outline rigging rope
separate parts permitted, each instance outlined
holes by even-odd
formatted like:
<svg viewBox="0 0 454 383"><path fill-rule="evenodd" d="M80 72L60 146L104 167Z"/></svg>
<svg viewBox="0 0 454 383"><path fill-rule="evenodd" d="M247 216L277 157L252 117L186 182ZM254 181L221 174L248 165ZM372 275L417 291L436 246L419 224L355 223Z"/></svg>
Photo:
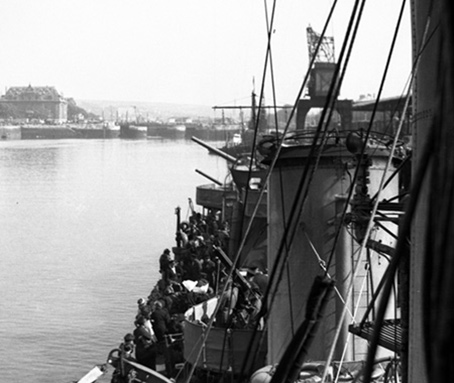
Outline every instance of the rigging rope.
<svg viewBox="0 0 454 383"><path fill-rule="evenodd" d="M311 289L306 307L305 319L299 327L289 346L287 348L281 359L284 363L279 363L271 379L271 383L292 383L296 381L300 372L303 362L308 351L309 346L314 337L325 307L330 297L335 282L325 276L317 276L315 279Z"/></svg>
<svg viewBox="0 0 454 383"><path fill-rule="evenodd" d="M361 300L361 297L366 284L367 278L367 273L366 273L363 278L363 279L356 304L352 315L349 310L349 312L353 319L355 318L358 312ZM344 360L347 350L349 341L350 341L352 335L350 332L347 337L347 339L344 346L341 358L339 362L339 367L337 373L336 380L335 378L334 382L337 382L341 372L341 368L340 367L342 364ZM328 362L325 366L329 366ZM323 377L321 381L322 383L323 381Z"/></svg>
<svg viewBox="0 0 454 383"><path fill-rule="evenodd" d="M275 283L275 289L276 291L278 283L281 279L284 268L285 259L278 274L278 265L283 252L283 248L287 243L287 234L290 230L286 230L279 249L277 258L272 270L270 281L273 282L277 273L278 275L277 280ZM302 208L307 196L307 192L306 192L303 200L299 206L298 203L298 198L295 199L294 206L291 210L291 214L288 225L290 228L295 211L301 214ZM310 159L315 151L315 150L319 135L322 130L322 125L324 120L324 116L321 119L315 135L309 156ZM299 190L296 194L297 196L301 195L301 191L309 169L309 163L307 163L305 169L304 174L301 180ZM282 146L282 142L280 142L271 167L272 170L277 160L278 155ZM334 94L335 84L333 80L330 89L327 101L328 106L330 98ZM266 302L270 294L272 284L270 283L265 294ZM353 15L347 33L347 37L350 35L353 22ZM346 48L348 39L346 37L341 55L342 57ZM324 145L326 136L327 124L322 140L322 145ZM296 224L291 235L290 243L292 242L296 229ZM340 62L336 68L336 73L334 77L336 79L340 68ZM271 306L274 302L275 290L271 295ZM317 160L317 164L322 152L323 151L319 150ZM314 166L309 183L309 185L316 168ZM332 12L333 11L335 4L333 4ZM323 112L326 113L326 106ZM269 315L269 311L266 316L266 319ZM357 1L354 10L358 3ZM352 52L350 48L349 53ZM289 128L287 124L286 129Z"/></svg>
<svg viewBox="0 0 454 383"><path fill-rule="evenodd" d="M406 83L403 88L401 95L401 99L404 95L405 97L404 102L409 104L411 96L411 91L415 70L414 68L411 70ZM413 65L415 66L418 59L424 51L427 45L428 45L438 28L439 27L435 27L429 34L427 30L427 37L425 37L425 41L422 42L420 50L417 54L417 58L413 60ZM402 113L404 117L407 113L409 106L404 106ZM388 129L392 128L392 124L388 124L383 134L387 134ZM392 114L392 117L397 112L398 106L397 104Z"/></svg>
<svg viewBox="0 0 454 383"><path fill-rule="evenodd" d="M361 152L359 156L358 164L360 163L364 156L369 138L372 128L374 119L376 114L380 98L382 93L389 68L395 45L401 21L406 0L403 0L399 17L396 26L389 53L387 59L384 71L379 88L377 98L369 122ZM339 230L338 230L335 237L333 246L330 255L328 262L328 266L331 264L337 244L339 237ZM348 208L348 204L353 194L353 188L351 188L344 209L342 216L345 217ZM352 184L355 184L359 174L359 166L357 166L354 173L353 180ZM365 2L367 0L362 0L362 9L364 8ZM401 120L400 129L402 125L402 121Z"/></svg>
<svg viewBox="0 0 454 383"><path fill-rule="evenodd" d="M373 362L378 345L379 336L392 286L392 278L396 273L401 260L407 253L407 239L410 233L413 216L415 212L424 178L430 162L433 150L433 146L432 139L435 134L434 125L429 130L428 137L423 148L419 166L416 170L412 186L409 195L409 199L406 212L403 217L399 233L395 252L388 267L390 276L385 282L381 299L377 311L373 335L370 345L364 370L364 383L370 383L373 367ZM412 70L412 74L409 87L411 87L414 81L422 54L434 32L429 35L429 28L431 24L431 13L429 12L420 46L417 52Z"/></svg>
<svg viewBox="0 0 454 383"><path fill-rule="evenodd" d="M391 164L394 151L395 151L398 135L396 135L391 152L384 170L383 173L378 190L377 198L374 204L363 241L362 241L358 256L356 260L354 270L352 274L350 285L347 296L344 300L348 301L353 293L353 284L358 274L361 263L360 262L372 229L374 225L374 217L378 208L379 199L378 198L383 188L387 171ZM334 353L337 342L340 334L347 310L348 309L344 305L333 340L323 375L321 382L325 382Z"/></svg>
<svg viewBox="0 0 454 383"><path fill-rule="evenodd" d="M316 166L313 167L304 196L301 202L298 201L298 196L300 196L309 170L310 163L307 162L304 173L297 191L295 199L289 220L288 227L292 227L293 218L296 214L297 216L296 223L298 218L302 211L302 208L307 198L309 186L317 167L318 162L323 151L319 149L317 157ZM310 152L309 159L313 156L319 136L322 130L322 125L325 118L327 108L330 104L331 97L335 94L335 83L334 80L331 84L329 94L328 92L327 104L325 107L316 132ZM354 11L349 25L341 54L342 58L346 50L349 38L352 28L354 16L356 12L358 1L355 4ZM283 249L283 244L287 244L287 234L291 230L286 230L284 233L284 237L278 251L278 257L273 268L277 270L277 266L279 262L279 259ZM275 289L271 295L270 303L273 303L278 284L282 276L283 266L282 264L281 270L278 274L278 279L275 283ZM322 139L322 147L326 143L325 139L328 125L326 125ZM336 67L336 72L333 78L337 78L340 68L341 59ZM296 224L293 227L293 233L290 234L290 243L292 242L296 229ZM266 297L268 296L270 289L267 289ZM277 153L274 160L278 157ZM347 52L351 53L351 49ZM338 84L340 87L340 80Z"/></svg>
<svg viewBox="0 0 454 383"><path fill-rule="evenodd" d="M322 131L322 127L324 119L321 119L320 123L315 136L310 155L312 156L315 151L316 146L318 137ZM282 146L282 141L278 147L276 155L273 159L273 163L267 175L267 179L268 181L271 171L275 164L280 150ZM301 188L304 184L304 181L307 175L308 171L308 165L305 170L303 178L302 177ZM332 97L334 93L335 85L333 81L330 90L330 96ZM288 122L286 126L285 131L287 130L291 119L295 111L295 107L294 107ZM240 252L239 250L235 259L234 265L236 265L239 257ZM303 84L297 99L298 102L305 84ZM323 136L322 142L325 142L327 126L326 127ZM281 243L287 246L287 241L286 235ZM336 71L337 71L336 76L338 75L340 67L340 62L337 66ZM306 199L301 202L301 208L296 211L301 212L302 205L303 205ZM332 12L334 9L336 3L334 3L329 17L331 17ZM283 246L282 245L278 254L282 254ZM344 43L344 49L347 45L347 38ZM243 238L243 242L240 247L240 250L244 245L244 236ZM328 18L324 31L325 31L329 20ZM327 105L328 107L330 98L329 97L327 101ZM351 29L351 23L350 26L348 33L350 33ZM298 202L296 199L295 203L298 207ZM321 40L320 38L318 47L320 46ZM292 220L292 216L289 221L291 224ZM305 82L306 82L308 75L306 75ZM319 152L319 157L321 154L321 149ZM263 191L262 191L260 199L263 195ZM255 211L256 212L258 204L257 203ZM267 294L270 292L267 288ZM346 51L343 49L342 54ZM280 262L276 262L275 267L278 263ZM324 110L326 114L326 107ZM313 171L315 173L315 167ZM293 212L296 210L292 210L292 214ZM294 232L292 236L293 239ZM307 193L304 195L307 196ZM271 274L274 276L274 273Z"/></svg>
<svg viewBox="0 0 454 383"><path fill-rule="evenodd" d="M269 44L270 66L270 74L272 85L274 113L275 123L275 131L276 139L278 139L278 132L277 105L274 78L274 71L272 63L271 45ZM290 277L288 280L288 298L290 309L290 327L293 334L295 330L295 326L293 316L292 294L290 287ZM271 38L271 30L269 26L268 17L268 12L266 12L266 17L268 36L269 42ZM282 170L278 169L280 180L281 188L283 183L282 178ZM286 215L284 209L282 211L283 218L283 222L286 222ZM284 207L284 197L282 192L281 194L281 203ZM286 245L285 252L288 253L289 249ZM289 273L288 267L286 272ZM266 7L266 0L265 1L265 9Z"/></svg>
<svg viewBox="0 0 454 383"><path fill-rule="evenodd" d="M270 307L273 304L279 282L281 281L284 268L288 255L283 259L283 250L288 244L292 243L296 230L298 221L307 198L309 187L317 167L318 161L321 156L323 147L325 143L326 133L328 126L323 126L327 109L330 104L331 97L335 94L336 84L335 79L331 83L326 103L311 145L308 158L316 157L316 164L310 171L310 161L307 162L298 186L290 213L278 251L275 263L273 266L273 272L274 291L268 290L266 296L271 295L270 302ZM334 77L332 78L336 79L340 70L340 61L336 66ZM348 39L346 38L344 42L340 57L343 57ZM275 164L279 155L279 150L283 145L279 145L277 153L274 155L273 162ZM321 146L317 149L319 138L323 133ZM351 22L346 34L348 36L351 31ZM273 283L269 283L269 287L273 286ZM305 192L303 195L303 188Z"/></svg>
<svg viewBox="0 0 454 383"><path fill-rule="evenodd" d="M393 283L393 277L402 258L406 254L405 249L407 245L407 238L410 233L412 219L418 202L419 193L429 164L433 148L430 137L426 144L422 154L420 167L417 170L406 213L403 218L395 253L391 260L389 267L389 277L385 281L383 289L382 298L378 307L375 322L373 337L370 344L364 375L364 382L369 383L372 372L373 362L378 344L379 330L383 321L389 296ZM433 136L434 126L430 128L430 136Z"/></svg>
<svg viewBox="0 0 454 383"><path fill-rule="evenodd" d="M320 267L325 273L329 279L333 279L332 278L328 272L327 273L326 265L324 261L320 256L317 251L314 245L310 239L307 232L303 229L303 231L308 241L310 246L314 253L318 261L318 263ZM343 305L346 305L346 303L340 292L336 286L334 284L334 290L339 298ZM348 308L348 314L349 312L351 318L354 319L354 316Z"/></svg>
<svg viewBox="0 0 454 383"><path fill-rule="evenodd" d="M360 259L365 248L374 224L374 218L378 209L379 197L384 186L387 172L390 166L397 146L397 141L403 124L403 120L399 125L398 131L395 136L389 157L383 173L377 193L377 197L374 204L363 240L361 244L360 251L358 255L358 259L351 280L352 280L346 300L348 301L353 291L353 282L359 271ZM389 68L397 37L400 27L405 7L406 0L403 0L396 26L385 68L379 90L377 99L379 101L381 95ZM346 309L344 308L340 317L338 327L335 334L322 379L322 383L324 382L328 374L328 367L331 363L334 354L335 346L339 337L342 323L345 317ZM371 126L377 109L378 103L377 101L374 108L371 118L367 135L362 150L361 157L364 155ZM335 244L332 251L330 261L331 261L334 250ZM363 7L365 2L363 1ZM337 239L340 236L336 236Z"/></svg>
<svg viewBox="0 0 454 383"><path fill-rule="evenodd" d="M285 136L289 128L292 119L295 113L298 102L301 97L310 75L310 71L315 61L316 55L314 55L311 60L300 88L295 100L293 108L292 108L282 135ZM324 36L337 4L337 0L334 0L324 26L315 50L317 53L322 43L323 36ZM273 169L274 169L283 144L283 140L280 140L266 176L265 181L266 185L268 183ZM276 277L278 261L276 261L270 274L270 282L264 295L263 299L266 303L270 294L270 289L272 282ZM234 266L238 262L239 256L244 246L245 239L251 228L252 220L251 220L235 257ZM264 193L264 188L260 192L260 193L253 211L252 217L256 216L258 209ZM258 323L254 329L254 337L258 330ZM268 312L264 317L265 323L269 315ZM258 345L259 347L263 341L263 334ZM243 365L241 375L243 375L245 363ZM248 354L250 354L252 345L248 349ZM321 124L318 128L321 129Z"/></svg>
<svg viewBox="0 0 454 383"><path fill-rule="evenodd" d="M247 236L252 226L253 219L252 218L243 237L239 248L235 257L231 271L229 272L228 279L231 280L242 250L244 246ZM271 35L270 31L273 25L276 2L276 0L274 0L273 7L272 16L268 32L268 37L267 52L265 60L261 95L263 95L264 83L265 83L264 79L269 56ZM219 305L216 306L212 316L209 321L206 333L202 338L202 344L204 344L213 325L217 313L219 309ZM201 354L202 348L200 348L196 360L189 373L186 381L189 383L192 377ZM257 117L256 125L254 132L254 138L252 150L252 153L255 153L256 137L259 119ZM256 216L263 193L263 187L254 210L252 217ZM252 167L253 156L252 154L250 165L248 178L250 178ZM222 294L225 294L227 283L223 288ZM262 97L260 97L260 106L261 104ZM260 107L259 110L258 116L260 115ZM244 213L245 206L243 209L243 217ZM243 368L242 367L241 376L243 372ZM247 201L247 193L245 198ZM245 367L246 361L243 364ZM246 188L246 194L248 189Z"/></svg>
<svg viewBox="0 0 454 383"><path fill-rule="evenodd" d="M248 176L248 181L251 178L252 172L253 163L255 159L256 145L258 131L260 124L260 118L262 109L262 105L264 94L265 80L269 61L271 70L273 70L272 62L271 45L271 33L272 27L274 23L274 19L276 8L276 0L273 1L273 6L271 16L271 21L268 20L267 2L264 0L264 5L266 18L267 34L267 46L263 71L259 101L258 110L256 118L254 122L254 134L252 143L251 154L249 165ZM245 216L246 203L248 199L249 192L249 188L246 186L245 195L245 203L243 207L243 211L242 215ZM274 80L273 82L273 92L274 90ZM272 73L274 79L274 70Z"/></svg>
<svg viewBox="0 0 454 383"><path fill-rule="evenodd" d="M291 121L296 110L296 106L301 96L309 78L310 70L315 60L315 55L310 64L305 76L302 84L299 91L287 122L283 134L284 137L287 132ZM270 178L271 173L275 166L284 141L280 140L271 164L270 165L267 173L265 179L265 184L267 184ZM251 221L248 226L244 236L238 250L234 262L233 262L235 266L238 261L239 255L244 247L245 239L250 231L251 227ZM326 22L320 37L324 35L337 3L337 0L335 0L333 4ZM253 211L252 216L253 217L257 216L257 212L265 190L262 188L258 197L257 202ZM320 39L317 45L316 50L317 52L320 47L322 39Z"/></svg>

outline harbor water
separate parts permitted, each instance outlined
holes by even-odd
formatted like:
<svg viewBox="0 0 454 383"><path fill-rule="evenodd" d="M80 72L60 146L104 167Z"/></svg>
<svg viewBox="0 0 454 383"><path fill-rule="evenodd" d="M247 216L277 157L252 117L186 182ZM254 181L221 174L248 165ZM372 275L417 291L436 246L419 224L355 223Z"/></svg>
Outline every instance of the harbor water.
<svg viewBox="0 0 454 383"><path fill-rule="evenodd" d="M195 201L195 185L211 183L194 171L198 169L222 182L227 172L225 160L208 154L207 150L188 140L115 140L25 140L0 142L0 357L2 368L2 382L62 383L76 381L97 364L105 363L109 351L118 346L125 334L133 331L138 298L147 296L159 278L158 259L164 248L174 247L176 222L175 207L180 206L183 220L189 213L188 197ZM98 382L111 381L109 373Z"/></svg>

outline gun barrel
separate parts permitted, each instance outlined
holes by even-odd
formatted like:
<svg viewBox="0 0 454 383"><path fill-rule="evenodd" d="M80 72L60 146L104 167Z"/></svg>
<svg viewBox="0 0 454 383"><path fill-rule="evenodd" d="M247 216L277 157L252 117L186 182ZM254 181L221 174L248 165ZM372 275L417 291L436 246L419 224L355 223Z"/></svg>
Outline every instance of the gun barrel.
<svg viewBox="0 0 454 383"><path fill-rule="evenodd" d="M226 160L231 163L235 163L237 159L234 157L224 152L223 151L213 147L205 142L193 136L192 138L191 136L191 140L206 148L211 153L218 155Z"/></svg>
<svg viewBox="0 0 454 383"><path fill-rule="evenodd" d="M233 271L241 285L248 290L251 290L251 286L247 280L242 276L238 269L239 268L234 267L233 263L220 247L216 246L214 246L214 248L220 256L219 258L221 262L226 267L229 269L234 269Z"/></svg>
<svg viewBox="0 0 454 383"><path fill-rule="evenodd" d="M205 177L210 180L216 184L220 186L223 186L222 182L219 181L203 172L197 169L195 169L195 171Z"/></svg>

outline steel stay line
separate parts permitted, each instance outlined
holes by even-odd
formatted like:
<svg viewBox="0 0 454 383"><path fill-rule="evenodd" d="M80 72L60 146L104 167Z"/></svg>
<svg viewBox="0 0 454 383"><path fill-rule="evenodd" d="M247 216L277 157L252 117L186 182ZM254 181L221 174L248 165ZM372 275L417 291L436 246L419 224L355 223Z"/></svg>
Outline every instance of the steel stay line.
<svg viewBox="0 0 454 383"><path fill-rule="evenodd" d="M363 276L363 281L361 287L355 307L353 317L354 323L355 321L356 323L355 318L359 309L360 301L362 295L364 290L367 278L367 273ZM340 362L340 367L343 363L347 350L348 344L352 338L352 334L349 331L343 350ZM339 377L341 372L341 368L339 368L337 372L337 375L334 381L334 383L338 382Z"/></svg>
<svg viewBox="0 0 454 383"><path fill-rule="evenodd" d="M359 271L360 261L362 257L372 230L374 224L374 219L377 213L380 195L384 187L386 175L392 162L393 156L397 146L397 142L404 122L402 120L395 135L390 153L376 194L376 198L363 241L362 241L357 261L352 278L352 282L348 290L347 301L353 293L353 281ZM334 339L326 365L322 380L321 382L324 383L328 372L328 367L333 357L335 345L339 337L341 329L341 325L345 318L346 310L344 306Z"/></svg>
<svg viewBox="0 0 454 383"><path fill-rule="evenodd" d="M241 242L233 263L233 267L228 276L230 280L233 276L233 271L239 259L240 254L245 244L247 236L251 229L253 220L251 219L246 230ZM299 91L285 128L283 135L288 131L291 119L294 115L297 103L303 92L304 88L309 76L309 69L306 74L302 85ZM276 152L266 176L265 181L265 185L269 181L272 169L274 168L279 154L282 147L283 141L282 139L277 148ZM219 305L217 305L211 318L207 326L206 332L201 339L202 343L204 343L214 323L215 316L219 309ZM251 216L255 217L258 211L260 202L262 199L265 191L262 187L258 199ZM335 0L328 17L321 35L322 37L326 31L328 23L333 13L337 0ZM202 347L197 356L196 361L188 376L187 383L189 381L195 371L195 367L201 355ZM315 55L310 64L310 69L315 61ZM318 50L321 44L321 39L316 48ZM226 292L226 286L224 286L222 293Z"/></svg>
<svg viewBox="0 0 454 383"><path fill-rule="evenodd" d="M318 260L319 265L320 267L330 279L332 279L329 273L327 272L326 265L325 261L321 258L312 242L309 237L307 232L306 232L303 227L303 232L305 235L308 241L310 246L314 253L314 254ZM337 287L335 286L334 285L334 289L338 296L344 306L346 305L346 301L344 300ZM347 308L348 313L349 313L351 318L354 319L354 314Z"/></svg>

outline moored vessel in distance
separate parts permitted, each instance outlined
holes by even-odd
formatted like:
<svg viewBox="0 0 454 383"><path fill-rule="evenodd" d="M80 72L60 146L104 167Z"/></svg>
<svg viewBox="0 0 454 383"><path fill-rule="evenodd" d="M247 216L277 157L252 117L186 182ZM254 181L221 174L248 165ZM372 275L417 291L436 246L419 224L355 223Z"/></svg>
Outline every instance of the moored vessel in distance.
<svg viewBox="0 0 454 383"><path fill-rule="evenodd" d="M141 122L141 125L147 127L147 136L150 138L176 139L185 138L186 127L185 123L178 119L172 118L165 121L162 120L146 121Z"/></svg>
<svg viewBox="0 0 454 383"><path fill-rule="evenodd" d="M228 118L222 119L216 119L213 121L209 121L204 123L192 124L187 127L186 134L186 138L195 137L207 141L220 141L227 142L231 140L235 134L242 132L243 128L242 124L237 122L232 119Z"/></svg>
<svg viewBox="0 0 454 383"><path fill-rule="evenodd" d="M164 130L163 130L161 135L166 138L171 138L180 139L185 137L186 126L183 124L168 124Z"/></svg>
<svg viewBox="0 0 454 383"><path fill-rule="evenodd" d="M73 124L73 130L77 132L80 138L91 139L100 138L104 139L117 138L120 136L120 126L113 122L100 122L92 123L89 122L85 123Z"/></svg>
<svg viewBox="0 0 454 383"><path fill-rule="evenodd" d="M25 140L32 139L69 139L78 138L85 139L98 138L107 139L119 137L120 128L113 123L103 122L98 122L90 123L66 123L56 124L34 123L25 123L10 125L0 125L0 135L2 139L14 140L21 139Z"/></svg>
<svg viewBox="0 0 454 383"><path fill-rule="evenodd" d="M120 122L119 125L120 128L119 135L120 138L129 139L143 139L147 138L147 132L148 128L147 128L146 124L141 123L125 122Z"/></svg>
<svg viewBox="0 0 454 383"><path fill-rule="evenodd" d="M58 139L79 138L80 136L78 132L74 130L72 124L20 124L21 135L21 139Z"/></svg>
<svg viewBox="0 0 454 383"><path fill-rule="evenodd" d="M175 118L169 118L166 122L162 124L158 130L158 135L164 138L175 139L180 139L185 137L186 131L186 126L184 120L179 119Z"/></svg>
<svg viewBox="0 0 454 383"><path fill-rule="evenodd" d="M162 138L161 133L162 135L162 131L164 128L164 122L159 120L155 120L157 121L150 121L146 122L147 130L147 136L150 137Z"/></svg>

